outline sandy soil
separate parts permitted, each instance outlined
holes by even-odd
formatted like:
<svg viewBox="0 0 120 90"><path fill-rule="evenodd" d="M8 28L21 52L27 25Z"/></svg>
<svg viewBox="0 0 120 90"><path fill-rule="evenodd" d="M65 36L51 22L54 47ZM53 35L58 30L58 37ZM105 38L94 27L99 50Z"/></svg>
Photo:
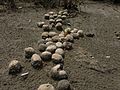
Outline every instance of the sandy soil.
<svg viewBox="0 0 120 90"><path fill-rule="evenodd" d="M72 23L72 27L76 27L82 29L85 33L90 32L94 33L95 37L91 38L89 37L79 38L81 39L75 41L74 45L74 49L70 51L66 51L65 64L65 69L67 72L69 76L69 80L73 86L76 90L119 90L120 86L120 40L116 39L115 33L120 31L120 6L115 6L107 3L95 2L89 1L91 2L89 2L82 6L82 11L77 17L73 18L70 19L71 23ZM43 17L43 14L49 11L42 8L32 9L34 8L24 8L19 12L10 12L0 13L0 90L36 90L40 84L47 83L49 83L48 82L52 84L56 87L58 81L55 81L50 78L48 74L49 71L53 65L51 62L47 63L45 67L44 68L40 70L36 70L31 67L30 62L27 61L24 57L24 48L31 46L35 48L37 51L37 41L41 39L41 37L42 29L37 28L36 23L36 22L40 21L44 21ZM16 59L20 61L24 67L22 73L30 71L28 77L24 80L20 77L20 73L16 76L14 76L8 75L8 66L9 62L14 59ZM106 56L110 56L110 58L106 58Z"/></svg>

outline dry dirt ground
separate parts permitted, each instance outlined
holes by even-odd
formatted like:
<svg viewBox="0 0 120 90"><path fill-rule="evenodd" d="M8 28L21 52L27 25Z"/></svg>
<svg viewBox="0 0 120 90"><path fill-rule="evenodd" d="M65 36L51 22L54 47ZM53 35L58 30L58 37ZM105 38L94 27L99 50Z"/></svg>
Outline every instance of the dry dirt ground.
<svg viewBox="0 0 120 90"><path fill-rule="evenodd" d="M67 72L69 76L69 80L74 88L76 89L74 90L120 90L120 40L116 39L115 33L120 31L120 6L115 6L107 3L95 2L89 2L82 6L82 13L76 17L70 19L71 23L72 23L72 27L76 27L82 29L85 33L90 32L94 33L95 37L92 38L88 37L80 38L81 39L75 41L74 45L74 49L70 51L66 51L65 64L65 69ZM48 73L52 66L53 66L51 62L48 62L44 68L40 70L36 70L31 67L30 62L25 59L23 53L25 48L29 46L30 46L34 47L37 51L37 41L41 39L41 37L42 29L37 28L36 23L36 22L40 21L44 21L43 16L43 14L49 11L42 8L32 9L34 8L24 8L19 12L9 12L0 13L0 90L36 90L40 84L47 83L49 83L48 82L52 84L56 87L58 81L54 81L49 77ZM30 71L28 77L24 80L20 77L20 73L16 76L14 76L8 75L8 66L9 62L14 59L16 59L20 61L24 67L22 73ZM107 55L110 58L106 58Z"/></svg>

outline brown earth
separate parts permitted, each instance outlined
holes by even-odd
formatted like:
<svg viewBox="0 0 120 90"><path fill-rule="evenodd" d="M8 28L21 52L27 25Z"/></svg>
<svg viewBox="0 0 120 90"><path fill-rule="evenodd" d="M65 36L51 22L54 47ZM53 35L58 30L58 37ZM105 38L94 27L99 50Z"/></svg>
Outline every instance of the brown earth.
<svg viewBox="0 0 120 90"><path fill-rule="evenodd" d="M91 2L88 2L82 6L82 11L77 17L73 18L70 19L71 23L72 23L72 27L76 27L82 29L85 33L87 32L91 32L95 34L95 37L91 38L89 37L79 38L81 39L75 41L74 45L74 49L70 51L66 51L65 64L65 69L67 72L69 76L69 80L75 89L76 90L119 90L120 86L120 41L116 38L115 33L120 31L120 6L118 6L112 5L108 3L95 2L89 1ZM57 83L58 82L53 80L49 77L48 73L52 66L53 66L51 62L47 63L45 67L44 68L40 70L36 70L31 67L30 62L27 61L24 57L24 48L31 46L35 48L37 51L37 41L41 39L41 37L42 29L37 28L36 23L36 22L40 21L44 21L43 17L44 13L45 13L51 10L46 10L42 8L32 8L28 7L30 8L23 8L18 12L8 12L0 13L0 90L36 90L40 84L47 83L49 83L48 82L52 84L56 87ZM9 62L14 59L16 59L20 61L24 67L22 73L30 71L28 77L24 80L20 77L20 73L16 76L14 76L8 75L8 66ZM106 58L106 56L110 56L110 58ZM52 10L55 11L57 10Z"/></svg>

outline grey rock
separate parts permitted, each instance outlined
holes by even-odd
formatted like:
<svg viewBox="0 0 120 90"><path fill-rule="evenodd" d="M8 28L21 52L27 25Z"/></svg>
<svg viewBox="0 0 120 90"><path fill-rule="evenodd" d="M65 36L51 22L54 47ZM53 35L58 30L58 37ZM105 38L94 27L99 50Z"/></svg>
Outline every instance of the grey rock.
<svg viewBox="0 0 120 90"><path fill-rule="evenodd" d="M55 90L54 86L48 83L49 84L44 84L40 85L38 89L36 90Z"/></svg>
<svg viewBox="0 0 120 90"><path fill-rule="evenodd" d="M37 26L41 28L42 28L45 23L46 22L37 22Z"/></svg>
<svg viewBox="0 0 120 90"><path fill-rule="evenodd" d="M50 53L54 53L57 47L55 45L51 45L47 47L46 50L47 51L52 52Z"/></svg>
<svg viewBox="0 0 120 90"><path fill-rule="evenodd" d="M50 29L49 25L45 25L45 24L42 26L43 30L44 31L45 31L49 32L50 30Z"/></svg>
<svg viewBox="0 0 120 90"><path fill-rule="evenodd" d="M45 39L49 37L49 33L47 32L43 32L41 36L42 36L42 39Z"/></svg>
<svg viewBox="0 0 120 90"><path fill-rule="evenodd" d="M57 35L57 33L55 32L49 32L49 37L52 37Z"/></svg>
<svg viewBox="0 0 120 90"><path fill-rule="evenodd" d="M9 68L9 74L12 74L13 75L21 72L22 68L21 63L20 62L16 60L12 60L9 65L8 70Z"/></svg>
<svg viewBox="0 0 120 90"><path fill-rule="evenodd" d="M41 57L37 54L33 54L31 58L31 65L35 68L37 69L42 67L43 65Z"/></svg>
<svg viewBox="0 0 120 90"><path fill-rule="evenodd" d="M38 50L42 52L46 50L47 46L46 44L39 44L38 49Z"/></svg>
<svg viewBox="0 0 120 90"><path fill-rule="evenodd" d="M64 49L69 50L73 49L72 43L70 42L64 42L63 45Z"/></svg>
<svg viewBox="0 0 120 90"><path fill-rule="evenodd" d="M24 50L25 58L29 58L28 59L32 57L32 56L35 52L35 50L31 47L26 48Z"/></svg>
<svg viewBox="0 0 120 90"><path fill-rule="evenodd" d="M62 31L63 30L62 23L57 23L55 26L58 31Z"/></svg>
<svg viewBox="0 0 120 90"><path fill-rule="evenodd" d="M55 52L52 56L52 60L54 64L57 64L64 63L63 58L60 54L56 53Z"/></svg>
<svg viewBox="0 0 120 90"><path fill-rule="evenodd" d="M47 51L45 51L41 53L41 57L43 61L50 61L52 56L52 53Z"/></svg>
<svg viewBox="0 0 120 90"><path fill-rule="evenodd" d="M72 90L72 88L70 82L67 80L61 80L58 82L57 89L58 90Z"/></svg>
<svg viewBox="0 0 120 90"><path fill-rule="evenodd" d="M52 39L53 42L57 42L61 40L60 39L59 36L53 36Z"/></svg>
<svg viewBox="0 0 120 90"><path fill-rule="evenodd" d="M65 57L65 53L63 49L61 48L57 48L55 52L55 53L59 53L58 54L62 55L63 59Z"/></svg>
<svg viewBox="0 0 120 90"><path fill-rule="evenodd" d="M61 42L57 42L56 45L57 48L63 48L63 44Z"/></svg>
<svg viewBox="0 0 120 90"><path fill-rule="evenodd" d="M49 14L45 14L44 17L44 19L49 20Z"/></svg>

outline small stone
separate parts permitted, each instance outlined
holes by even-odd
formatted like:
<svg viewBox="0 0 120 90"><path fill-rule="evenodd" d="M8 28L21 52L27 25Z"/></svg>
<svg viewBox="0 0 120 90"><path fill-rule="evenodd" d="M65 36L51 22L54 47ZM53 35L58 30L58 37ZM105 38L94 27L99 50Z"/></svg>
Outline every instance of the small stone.
<svg viewBox="0 0 120 90"><path fill-rule="evenodd" d="M56 53L60 54L64 59L65 54L64 50L61 48L57 48L55 52Z"/></svg>
<svg viewBox="0 0 120 90"><path fill-rule="evenodd" d="M57 89L58 90L72 90L72 88L70 82L67 80L61 80L58 82Z"/></svg>
<svg viewBox="0 0 120 90"><path fill-rule="evenodd" d="M49 24L55 23L55 20L53 19L49 19Z"/></svg>
<svg viewBox="0 0 120 90"><path fill-rule="evenodd" d="M72 35L69 34L65 37L66 41L70 42L74 42L74 39Z"/></svg>
<svg viewBox="0 0 120 90"><path fill-rule="evenodd" d="M83 30L79 30L77 33L79 34L79 37L84 37L84 35Z"/></svg>
<svg viewBox="0 0 120 90"><path fill-rule="evenodd" d="M61 23L57 23L55 26L55 27L58 31L62 31L63 29L62 24Z"/></svg>
<svg viewBox="0 0 120 90"><path fill-rule="evenodd" d="M12 60L9 65L9 74L12 74L13 75L21 72L22 68L22 67L19 61L15 60Z"/></svg>
<svg viewBox="0 0 120 90"><path fill-rule="evenodd" d="M42 36L42 39L45 39L49 37L49 33L47 32L43 32L41 36Z"/></svg>
<svg viewBox="0 0 120 90"><path fill-rule="evenodd" d="M50 11L52 12L49 12L49 15L54 15L54 12Z"/></svg>
<svg viewBox="0 0 120 90"><path fill-rule="evenodd" d="M68 79L68 75L67 75L66 71L62 70L60 70L59 73L59 80Z"/></svg>
<svg viewBox="0 0 120 90"><path fill-rule="evenodd" d="M64 11L63 14L64 15L66 15L67 17L68 13L69 12Z"/></svg>
<svg viewBox="0 0 120 90"><path fill-rule="evenodd" d="M41 28L42 28L45 23L46 22L37 22L37 26Z"/></svg>
<svg viewBox="0 0 120 90"><path fill-rule="evenodd" d="M49 16L49 20L52 19L54 19L54 17L55 16L51 15Z"/></svg>
<svg viewBox="0 0 120 90"><path fill-rule="evenodd" d="M42 67L43 64L42 61L41 57L37 54L33 54L31 58L31 65L35 68L37 69Z"/></svg>
<svg viewBox="0 0 120 90"><path fill-rule="evenodd" d="M46 40L47 42L52 41L52 38L46 38Z"/></svg>
<svg viewBox="0 0 120 90"><path fill-rule="evenodd" d="M62 19L58 19L57 18L56 23L62 23Z"/></svg>
<svg viewBox="0 0 120 90"><path fill-rule="evenodd" d="M53 63L55 64L59 64L64 62L63 59L63 58L60 54L56 53L55 52L52 56Z"/></svg>
<svg viewBox="0 0 120 90"><path fill-rule="evenodd" d="M73 38L75 39L79 39L79 34L77 33L72 33Z"/></svg>
<svg viewBox="0 0 120 90"><path fill-rule="evenodd" d="M67 16L68 14L68 12L62 12L64 13L62 14Z"/></svg>
<svg viewBox="0 0 120 90"><path fill-rule="evenodd" d="M67 77L67 73L63 70L63 64L58 64L52 68L50 73L52 78L55 80L67 79L66 75Z"/></svg>
<svg viewBox="0 0 120 90"><path fill-rule="evenodd" d="M42 52L46 50L47 47L46 44L39 44L38 49L38 50Z"/></svg>
<svg viewBox="0 0 120 90"><path fill-rule="evenodd" d="M56 17L59 15L55 14L53 16L54 18L58 18Z"/></svg>
<svg viewBox="0 0 120 90"><path fill-rule="evenodd" d="M63 48L63 44L61 42L57 42L56 45L57 48Z"/></svg>
<svg viewBox="0 0 120 90"><path fill-rule="evenodd" d="M55 23L51 23L50 25L52 29L55 27Z"/></svg>
<svg viewBox="0 0 120 90"><path fill-rule="evenodd" d="M63 11L59 11L58 14L61 15L63 14Z"/></svg>
<svg viewBox="0 0 120 90"><path fill-rule="evenodd" d="M44 17L44 19L49 20L49 14L45 14Z"/></svg>
<svg viewBox="0 0 120 90"><path fill-rule="evenodd" d="M38 40L37 44L39 45L40 44L46 44L47 41L45 39L42 39Z"/></svg>
<svg viewBox="0 0 120 90"><path fill-rule="evenodd" d="M64 34L61 34L60 32L59 37L64 37Z"/></svg>
<svg viewBox="0 0 120 90"><path fill-rule="evenodd" d="M48 83L49 84L44 84L40 85L38 89L36 90L55 90L54 86L52 86L52 85Z"/></svg>
<svg viewBox="0 0 120 90"><path fill-rule="evenodd" d="M60 41L59 36L53 36L52 39L53 42L57 42Z"/></svg>
<svg viewBox="0 0 120 90"><path fill-rule="evenodd" d="M71 28L66 28L64 31L64 36L66 36L71 33Z"/></svg>
<svg viewBox="0 0 120 90"><path fill-rule="evenodd" d="M52 56L51 52L45 51L42 53L41 52L41 57L43 61L50 61Z"/></svg>
<svg viewBox="0 0 120 90"><path fill-rule="evenodd" d="M29 58L28 59L32 57L32 56L35 52L35 50L31 47L26 48L24 50L25 58Z"/></svg>
<svg viewBox="0 0 120 90"><path fill-rule="evenodd" d="M79 30L76 28L75 28L70 32L73 33L77 33Z"/></svg>
<svg viewBox="0 0 120 90"><path fill-rule="evenodd" d="M49 25L43 25L43 31L45 31L49 32L50 30Z"/></svg>
<svg viewBox="0 0 120 90"><path fill-rule="evenodd" d="M46 50L47 51L52 52L50 53L54 53L57 47L55 45L51 45L47 47Z"/></svg>
<svg viewBox="0 0 120 90"><path fill-rule="evenodd" d="M50 41L46 43L46 46L55 45L52 41Z"/></svg>
<svg viewBox="0 0 120 90"><path fill-rule="evenodd" d="M64 42L63 45L64 49L69 50L73 49L72 43L70 42Z"/></svg>
<svg viewBox="0 0 120 90"><path fill-rule="evenodd" d="M62 18L62 15L58 15L57 18L60 19Z"/></svg>
<svg viewBox="0 0 120 90"><path fill-rule="evenodd" d="M63 19L61 20L64 20L68 17L65 15L64 14L61 18Z"/></svg>
<svg viewBox="0 0 120 90"><path fill-rule="evenodd" d="M49 37L52 37L57 35L57 33L55 32L49 32Z"/></svg>

